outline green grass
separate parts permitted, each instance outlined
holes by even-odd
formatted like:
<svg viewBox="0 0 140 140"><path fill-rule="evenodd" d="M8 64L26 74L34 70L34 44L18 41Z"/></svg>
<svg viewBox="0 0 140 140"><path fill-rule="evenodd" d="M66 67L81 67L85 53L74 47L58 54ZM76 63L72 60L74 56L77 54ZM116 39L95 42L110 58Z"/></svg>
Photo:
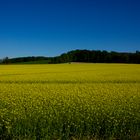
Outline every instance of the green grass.
<svg viewBox="0 0 140 140"><path fill-rule="evenodd" d="M116 64L60 64L56 65L52 64L53 65L0 65L0 139L26 140L25 139L37 140L41 139L46 140L62 139L66 140L71 139L135 139L140 139L140 69L140 65Z"/></svg>

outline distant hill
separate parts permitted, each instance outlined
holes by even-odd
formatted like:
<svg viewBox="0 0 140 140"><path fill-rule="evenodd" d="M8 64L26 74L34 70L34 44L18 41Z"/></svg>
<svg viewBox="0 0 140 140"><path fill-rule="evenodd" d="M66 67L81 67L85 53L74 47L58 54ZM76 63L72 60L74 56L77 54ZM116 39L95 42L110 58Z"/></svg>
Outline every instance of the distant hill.
<svg viewBox="0 0 140 140"><path fill-rule="evenodd" d="M34 56L30 57L26 57L10 58L7 57L0 61L1 64L49 64L64 63L79 62L96 63L131 63L140 64L140 51L136 51L135 53L121 52L116 52L112 51L110 52L106 51L94 50L73 50L66 53L61 54L60 56L50 57L46 57L40 56L36 57Z"/></svg>

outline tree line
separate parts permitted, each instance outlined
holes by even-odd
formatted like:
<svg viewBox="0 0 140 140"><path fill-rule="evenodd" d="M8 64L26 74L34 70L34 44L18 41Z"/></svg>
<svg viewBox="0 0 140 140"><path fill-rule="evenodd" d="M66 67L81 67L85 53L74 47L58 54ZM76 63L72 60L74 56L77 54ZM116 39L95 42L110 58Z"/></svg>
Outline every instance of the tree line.
<svg viewBox="0 0 140 140"><path fill-rule="evenodd" d="M79 62L96 63L131 63L140 64L140 51L137 51L133 53L123 52L117 52L113 51L109 52L104 50L103 51L97 50L73 50L66 53L61 54L60 56L50 57L45 57L41 56L37 57L33 56L31 57L27 57L9 58L7 57L1 60L0 63L3 64L23 63L29 63L27 62L34 63L42 63L51 64L64 63Z"/></svg>

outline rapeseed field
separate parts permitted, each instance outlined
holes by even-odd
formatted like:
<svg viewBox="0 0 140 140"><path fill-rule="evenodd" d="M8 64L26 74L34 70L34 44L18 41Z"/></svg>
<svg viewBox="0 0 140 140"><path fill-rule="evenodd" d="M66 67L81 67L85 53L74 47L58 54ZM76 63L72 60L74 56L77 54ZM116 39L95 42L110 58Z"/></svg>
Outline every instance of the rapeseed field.
<svg viewBox="0 0 140 140"><path fill-rule="evenodd" d="M70 140L68 139L77 140L88 140L108 139L112 140L119 139L140 139L140 65L130 64L87 64L78 63L74 64L54 64L46 65L48 64L40 65L1 65L0 68L0 139L5 140Z"/></svg>

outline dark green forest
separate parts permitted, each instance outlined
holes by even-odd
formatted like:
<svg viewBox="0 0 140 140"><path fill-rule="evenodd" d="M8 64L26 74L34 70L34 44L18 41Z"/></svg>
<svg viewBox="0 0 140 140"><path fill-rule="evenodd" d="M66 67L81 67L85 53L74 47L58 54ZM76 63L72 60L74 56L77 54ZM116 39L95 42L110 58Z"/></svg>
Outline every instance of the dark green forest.
<svg viewBox="0 0 140 140"><path fill-rule="evenodd" d="M129 63L140 64L140 51L137 51L133 53L125 52L105 51L104 49L103 51L97 50L73 50L66 53L61 54L60 56L50 57L39 56L35 57L36 56L26 57L10 58L6 57L1 60L0 63L3 64L53 64L64 63L79 62L96 63Z"/></svg>

